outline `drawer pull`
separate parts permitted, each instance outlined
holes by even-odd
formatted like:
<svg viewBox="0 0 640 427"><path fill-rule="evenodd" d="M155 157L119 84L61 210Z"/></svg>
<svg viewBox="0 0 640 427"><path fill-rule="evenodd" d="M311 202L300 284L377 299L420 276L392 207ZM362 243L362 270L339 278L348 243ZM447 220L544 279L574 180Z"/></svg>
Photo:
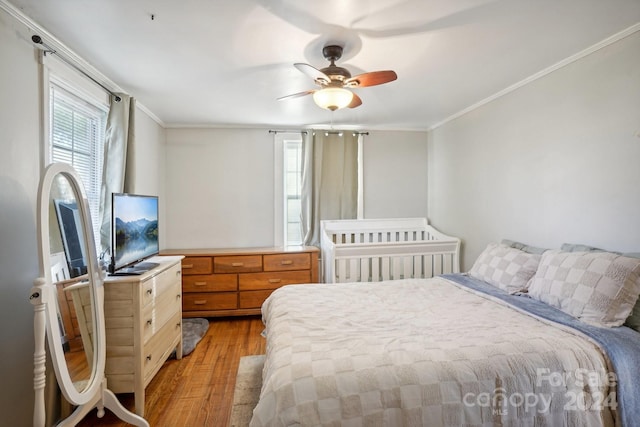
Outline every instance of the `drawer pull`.
<svg viewBox="0 0 640 427"><path fill-rule="evenodd" d="M182 264L182 268L185 269L191 269L195 266L192 264Z"/></svg>
<svg viewBox="0 0 640 427"><path fill-rule="evenodd" d="M178 293L176 296L176 299L180 299L181 297L180 293L179 295Z"/></svg>
<svg viewBox="0 0 640 427"><path fill-rule="evenodd" d="M196 305L203 305L207 303L207 300L195 300L194 303Z"/></svg>
<svg viewBox="0 0 640 427"><path fill-rule="evenodd" d="M280 283L282 280L278 278L271 278L273 279L268 279L269 283Z"/></svg>
<svg viewBox="0 0 640 427"><path fill-rule="evenodd" d="M152 325L153 322L152 319L150 319L146 321L147 325Z"/></svg>
<svg viewBox="0 0 640 427"><path fill-rule="evenodd" d="M231 265L234 267L240 267L244 266L244 263L242 262L233 262Z"/></svg>
<svg viewBox="0 0 640 427"><path fill-rule="evenodd" d="M293 260L282 260L281 263L281 265L291 265L293 264Z"/></svg>
<svg viewBox="0 0 640 427"><path fill-rule="evenodd" d="M199 282L194 282L194 286L206 286L207 284L207 282L205 281L201 281Z"/></svg>
<svg viewBox="0 0 640 427"><path fill-rule="evenodd" d="M181 274L181 270L177 270L176 272L176 276L180 276Z"/></svg>
<svg viewBox="0 0 640 427"><path fill-rule="evenodd" d="M152 359L152 358L151 354L150 354L146 356L146 360L149 361L153 360Z"/></svg>
<svg viewBox="0 0 640 427"><path fill-rule="evenodd" d="M146 292L148 295L152 295L153 291L152 289L147 289Z"/></svg>

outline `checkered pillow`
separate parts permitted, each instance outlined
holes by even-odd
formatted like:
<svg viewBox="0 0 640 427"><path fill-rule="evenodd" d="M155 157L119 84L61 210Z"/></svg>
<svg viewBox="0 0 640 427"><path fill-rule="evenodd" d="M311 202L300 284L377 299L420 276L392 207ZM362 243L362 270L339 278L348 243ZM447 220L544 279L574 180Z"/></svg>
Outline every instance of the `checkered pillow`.
<svg viewBox="0 0 640 427"><path fill-rule="evenodd" d="M476 261L469 272L469 276L485 281L493 285L510 293L525 291L529 281L534 275L538 266L541 256L538 254L532 254L501 244L490 243L487 247L481 254Z"/></svg>
<svg viewBox="0 0 640 427"><path fill-rule="evenodd" d="M542 256L538 270L530 283L528 292L530 296L557 308L587 323L602 327L613 327L622 325L630 314L640 293L640 259L631 258L607 252L564 252L560 250L546 251Z"/></svg>

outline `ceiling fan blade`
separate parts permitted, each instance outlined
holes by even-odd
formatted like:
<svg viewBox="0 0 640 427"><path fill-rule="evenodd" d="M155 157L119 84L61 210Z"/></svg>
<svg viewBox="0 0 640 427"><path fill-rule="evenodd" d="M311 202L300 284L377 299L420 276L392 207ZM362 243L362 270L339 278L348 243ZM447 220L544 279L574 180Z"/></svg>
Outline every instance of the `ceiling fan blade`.
<svg viewBox="0 0 640 427"><path fill-rule="evenodd" d="M308 64L304 63L295 63L294 66L300 71L313 79L317 83L321 85L330 83L330 78L323 72Z"/></svg>
<svg viewBox="0 0 640 427"><path fill-rule="evenodd" d="M292 94L277 98L277 100L283 100L295 98L305 96L311 94L312 94L316 91L314 90L309 90L305 91Z"/></svg>
<svg viewBox="0 0 640 427"><path fill-rule="evenodd" d="M361 99L357 94L353 93L353 97L351 103L346 107L351 108L355 108L361 105L362 104L362 100Z"/></svg>
<svg viewBox="0 0 640 427"><path fill-rule="evenodd" d="M390 70L383 71L379 71L364 73L350 78L345 81L345 87L364 87L378 85L386 83L393 81L397 79L397 75L394 71Z"/></svg>

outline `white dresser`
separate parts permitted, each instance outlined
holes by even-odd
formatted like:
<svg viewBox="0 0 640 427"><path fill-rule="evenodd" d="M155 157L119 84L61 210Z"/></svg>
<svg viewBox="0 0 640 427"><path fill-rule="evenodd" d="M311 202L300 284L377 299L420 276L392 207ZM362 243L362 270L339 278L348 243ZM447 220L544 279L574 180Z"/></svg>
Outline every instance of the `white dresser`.
<svg viewBox="0 0 640 427"><path fill-rule="evenodd" d="M156 268L137 276L108 276L104 284L104 295L107 354L105 370L108 388L116 393L135 393L135 411L139 416L144 416L145 388L175 349L177 359L182 359L182 335L181 256L161 256L146 261L160 264Z"/></svg>

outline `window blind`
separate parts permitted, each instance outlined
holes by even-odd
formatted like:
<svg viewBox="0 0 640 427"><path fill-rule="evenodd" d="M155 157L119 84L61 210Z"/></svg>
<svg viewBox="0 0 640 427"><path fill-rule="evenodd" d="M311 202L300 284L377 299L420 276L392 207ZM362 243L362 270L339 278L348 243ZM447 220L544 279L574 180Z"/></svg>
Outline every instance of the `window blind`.
<svg viewBox="0 0 640 427"><path fill-rule="evenodd" d="M88 102L77 95L52 82L50 86L50 161L55 162L64 162L72 165L82 180L88 199L94 235L99 244L99 212L104 146L104 135L106 123L106 110Z"/></svg>

